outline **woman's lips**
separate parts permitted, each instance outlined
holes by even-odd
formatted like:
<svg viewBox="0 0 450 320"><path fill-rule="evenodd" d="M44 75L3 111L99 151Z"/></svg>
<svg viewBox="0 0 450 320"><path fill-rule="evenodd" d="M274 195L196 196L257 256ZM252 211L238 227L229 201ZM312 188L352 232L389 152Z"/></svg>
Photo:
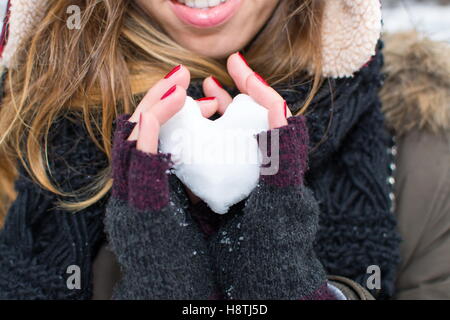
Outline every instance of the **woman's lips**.
<svg viewBox="0 0 450 320"><path fill-rule="evenodd" d="M171 6L176 16L182 21L186 23L195 27L202 28L209 28L218 26L224 23L234 16L234 15L238 10L241 4L241 0L229 0L217 6L204 9L192 8L180 3L175 0L170 0Z"/></svg>

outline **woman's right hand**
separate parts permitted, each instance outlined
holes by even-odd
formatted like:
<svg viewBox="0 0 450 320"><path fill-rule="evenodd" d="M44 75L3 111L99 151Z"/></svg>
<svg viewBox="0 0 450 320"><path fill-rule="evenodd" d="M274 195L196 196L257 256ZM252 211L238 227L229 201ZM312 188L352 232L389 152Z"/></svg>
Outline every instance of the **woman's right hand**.
<svg viewBox="0 0 450 320"><path fill-rule="evenodd" d="M174 68L167 76L156 83L146 94L128 121L138 123L127 140L132 141L137 141L137 149L145 153L158 154L158 144L160 128L183 107L186 99L186 91L190 82L190 73L188 69L181 65ZM199 103L203 116L208 117L212 116L218 110L218 101L215 99Z"/></svg>

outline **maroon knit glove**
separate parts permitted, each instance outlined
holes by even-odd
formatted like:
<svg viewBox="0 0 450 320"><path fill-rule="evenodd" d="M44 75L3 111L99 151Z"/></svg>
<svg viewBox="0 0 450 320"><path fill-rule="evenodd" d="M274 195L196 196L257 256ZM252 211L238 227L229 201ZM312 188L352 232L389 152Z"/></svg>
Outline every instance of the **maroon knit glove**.
<svg viewBox="0 0 450 320"><path fill-rule="evenodd" d="M303 184L303 180L304 174L307 170L308 166L308 151L309 137L306 125L306 120L304 116L296 116L288 119L288 125L262 133L257 136L260 148L265 159L261 169L261 181L267 184L279 187L295 186ZM272 155L272 148L277 145L275 138L279 140L279 148L275 148ZM267 138L267 144L265 149L263 140ZM270 163L266 163L268 158ZM264 155L268 155L266 159Z"/></svg>
<svg viewBox="0 0 450 320"><path fill-rule="evenodd" d="M169 200L169 190L167 172L172 165L169 154L159 154L155 155L142 152L136 149L136 141L129 141L127 140L136 124L128 121L130 115L122 115L116 121L116 128L114 136L112 157L113 177L112 197L128 202L133 207L140 210L159 210L168 204Z"/></svg>

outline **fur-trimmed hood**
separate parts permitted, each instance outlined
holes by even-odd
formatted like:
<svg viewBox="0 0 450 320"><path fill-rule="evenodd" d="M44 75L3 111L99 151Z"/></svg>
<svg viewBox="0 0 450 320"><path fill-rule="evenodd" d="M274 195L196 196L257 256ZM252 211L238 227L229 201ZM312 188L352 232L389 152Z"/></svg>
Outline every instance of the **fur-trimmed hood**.
<svg viewBox="0 0 450 320"><path fill-rule="evenodd" d="M385 47L384 51L385 57L385 68L386 80L381 93L384 113L389 127L395 131L396 135L401 135L412 129L423 129L434 132L450 129L450 44L431 40L415 32L406 32L384 35Z"/></svg>

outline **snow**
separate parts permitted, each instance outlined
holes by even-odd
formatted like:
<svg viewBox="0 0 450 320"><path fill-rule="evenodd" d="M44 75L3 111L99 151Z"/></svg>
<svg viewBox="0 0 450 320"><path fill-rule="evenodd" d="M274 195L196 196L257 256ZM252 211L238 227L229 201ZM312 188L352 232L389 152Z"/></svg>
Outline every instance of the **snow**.
<svg viewBox="0 0 450 320"><path fill-rule="evenodd" d="M241 94L234 98L233 102L229 105L224 115L216 121L212 121L203 117L196 101L188 97L184 106L178 113L162 126L160 134L160 147L162 152L172 154L172 159L175 163L174 172L181 181L197 196L210 206L212 210L219 214L225 214L231 206L246 198L257 185L260 174L261 157L255 135L268 129L268 111L247 95Z"/></svg>

